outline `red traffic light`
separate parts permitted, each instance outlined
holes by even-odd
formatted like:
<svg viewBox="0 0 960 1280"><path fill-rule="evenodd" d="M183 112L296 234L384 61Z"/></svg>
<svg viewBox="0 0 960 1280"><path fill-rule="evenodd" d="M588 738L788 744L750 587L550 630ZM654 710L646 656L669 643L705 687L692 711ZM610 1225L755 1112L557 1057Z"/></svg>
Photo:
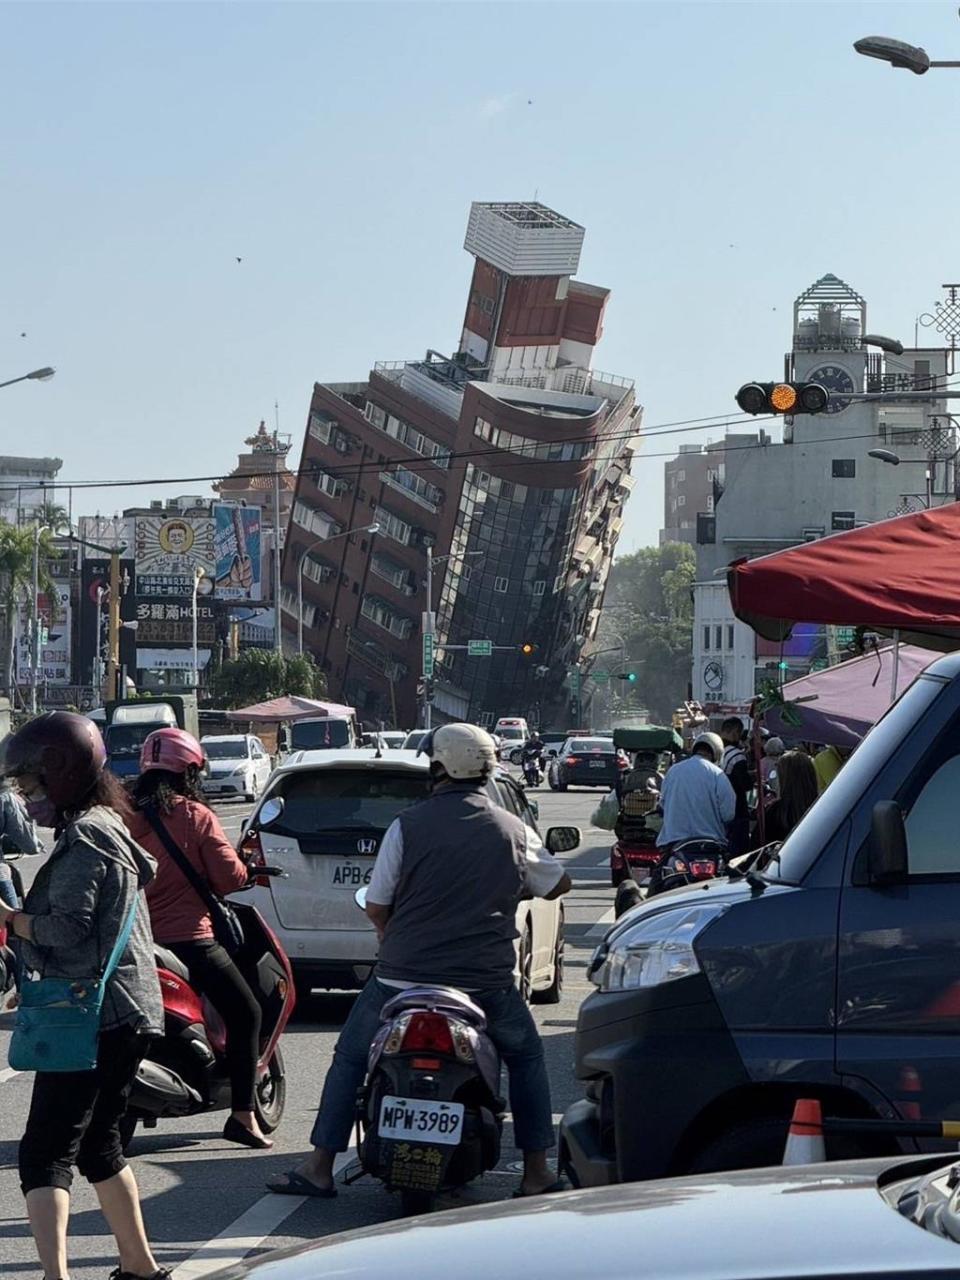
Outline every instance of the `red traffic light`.
<svg viewBox="0 0 960 1280"><path fill-rule="evenodd" d="M814 414L826 410L829 404L829 393L822 385L812 382L789 383L783 382L773 382L763 383L755 382L742 385L737 393L736 400L742 412L749 414Z"/></svg>

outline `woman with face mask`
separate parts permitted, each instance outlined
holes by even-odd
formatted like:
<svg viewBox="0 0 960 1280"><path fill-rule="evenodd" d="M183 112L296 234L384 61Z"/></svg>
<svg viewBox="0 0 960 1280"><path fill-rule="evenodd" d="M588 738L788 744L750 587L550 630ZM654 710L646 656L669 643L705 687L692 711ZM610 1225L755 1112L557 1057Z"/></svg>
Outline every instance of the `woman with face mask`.
<svg viewBox="0 0 960 1280"><path fill-rule="evenodd" d="M135 1179L123 1156L119 1125L149 1037L163 1033L163 1014L144 888L155 873L155 861L132 840L123 818L130 810L120 783L105 769L106 758L99 732L89 719L64 711L39 716L10 738L4 748L3 774L16 779L38 823L55 828L56 844L18 912L0 905L0 919L19 940L25 982L37 978L82 981L107 970L107 959L126 933L128 938L104 987L95 1068L82 1071L36 1071L29 1115L19 1151L20 1181L45 1280L66 1280L69 1196L74 1166L92 1183L119 1248L119 1265L111 1280L167 1280L169 1273L158 1266L146 1238Z"/></svg>

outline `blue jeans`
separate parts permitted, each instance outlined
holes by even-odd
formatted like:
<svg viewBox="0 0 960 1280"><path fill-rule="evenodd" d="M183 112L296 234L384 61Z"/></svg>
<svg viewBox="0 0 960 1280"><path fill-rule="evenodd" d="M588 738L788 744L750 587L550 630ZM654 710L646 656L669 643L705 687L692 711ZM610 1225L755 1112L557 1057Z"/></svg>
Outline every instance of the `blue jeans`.
<svg viewBox="0 0 960 1280"><path fill-rule="evenodd" d="M14 886L9 869L0 862L0 902L13 909L18 909L19 904Z"/></svg>
<svg viewBox="0 0 960 1280"><path fill-rule="evenodd" d="M517 988L513 985L505 989L471 993L471 997L485 1012L488 1022L488 1033L501 1054L509 1074L509 1092L517 1147L524 1152L546 1151L555 1145L550 1090L541 1040L532 1017ZM338 1152L347 1150L355 1117L357 1093L365 1079L368 1048L380 1024L380 1009L398 992L371 977L355 1003L342 1030L324 1085L319 1111L310 1137L314 1147Z"/></svg>

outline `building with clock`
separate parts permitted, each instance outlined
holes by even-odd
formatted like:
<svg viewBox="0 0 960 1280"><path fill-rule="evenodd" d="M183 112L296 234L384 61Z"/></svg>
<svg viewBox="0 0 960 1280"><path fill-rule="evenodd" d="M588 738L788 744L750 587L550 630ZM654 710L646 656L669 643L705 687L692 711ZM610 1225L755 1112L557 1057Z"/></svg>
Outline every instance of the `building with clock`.
<svg viewBox="0 0 960 1280"><path fill-rule="evenodd" d="M828 410L820 414L787 416L781 424L761 421L760 438L724 449L723 484L714 488L712 511L697 514L697 564L692 695L706 705L725 706L746 704L765 679L777 678L783 661L785 678L794 678L836 656L837 636L819 627L799 627L783 648L762 640L732 614L723 571L732 560L753 558L922 507L929 500L935 505L953 499L955 435L944 401L935 395L953 371L953 349L914 348L892 356L867 339L867 303L848 284L828 273L803 292L794 302L792 344L785 357L784 380L820 382L832 395ZM930 401L896 403L897 391L931 390ZM898 467L869 455L879 448L898 455ZM891 397L882 401L852 401L846 398L872 392ZM759 375L757 370L744 369L741 383ZM763 370L758 377L768 381L779 371Z"/></svg>

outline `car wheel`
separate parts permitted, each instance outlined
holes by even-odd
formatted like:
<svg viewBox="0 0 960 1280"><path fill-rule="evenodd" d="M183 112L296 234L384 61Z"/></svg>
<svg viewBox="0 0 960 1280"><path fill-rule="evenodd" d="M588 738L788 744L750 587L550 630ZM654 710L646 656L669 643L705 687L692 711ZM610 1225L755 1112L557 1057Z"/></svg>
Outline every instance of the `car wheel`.
<svg viewBox="0 0 960 1280"><path fill-rule="evenodd" d="M531 993L531 1002L539 1004L556 1004L560 1002L563 990L565 942L564 931L564 917L561 910L558 922L558 929L553 958L553 977L550 985L545 989Z"/></svg>
<svg viewBox="0 0 960 1280"><path fill-rule="evenodd" d="M519 749L515 749L510 752L508 758L510 764L519 765L521 762L521 753Z"/></svg>
<svg viewBox="0 0 960 1280"><path fill-rule="evenodd" d="M521 938L518 957L519 979L519 987L520 993L525 1003L530 1003L532 992L532 979L533 959L532 930L528 920Z"/></svg>
<svg viewBox="0 0 960 1280"><path fill-rule="evenodd" d="M790 1116L786 1113L780 1116L763 1116L737 1124L705 1144L692 1158L684 1168L672 1171L676 1173L706 1173L781 1165L790 1125ZM852 1160L884 1154L886 1149L868 1136L850 1134L834 1134L826 1139L827 1160Z"/></svg>
<svg viewBox="0 0 960 1280"><path fill-rule="evenodd" d="M280 1049L277 1045L264 1074L257 1083L254 1098L254 1111L261 1129L266 1133L273 1133L280 1124L285 1109L286 1091L285 1067Z"/></svg>

